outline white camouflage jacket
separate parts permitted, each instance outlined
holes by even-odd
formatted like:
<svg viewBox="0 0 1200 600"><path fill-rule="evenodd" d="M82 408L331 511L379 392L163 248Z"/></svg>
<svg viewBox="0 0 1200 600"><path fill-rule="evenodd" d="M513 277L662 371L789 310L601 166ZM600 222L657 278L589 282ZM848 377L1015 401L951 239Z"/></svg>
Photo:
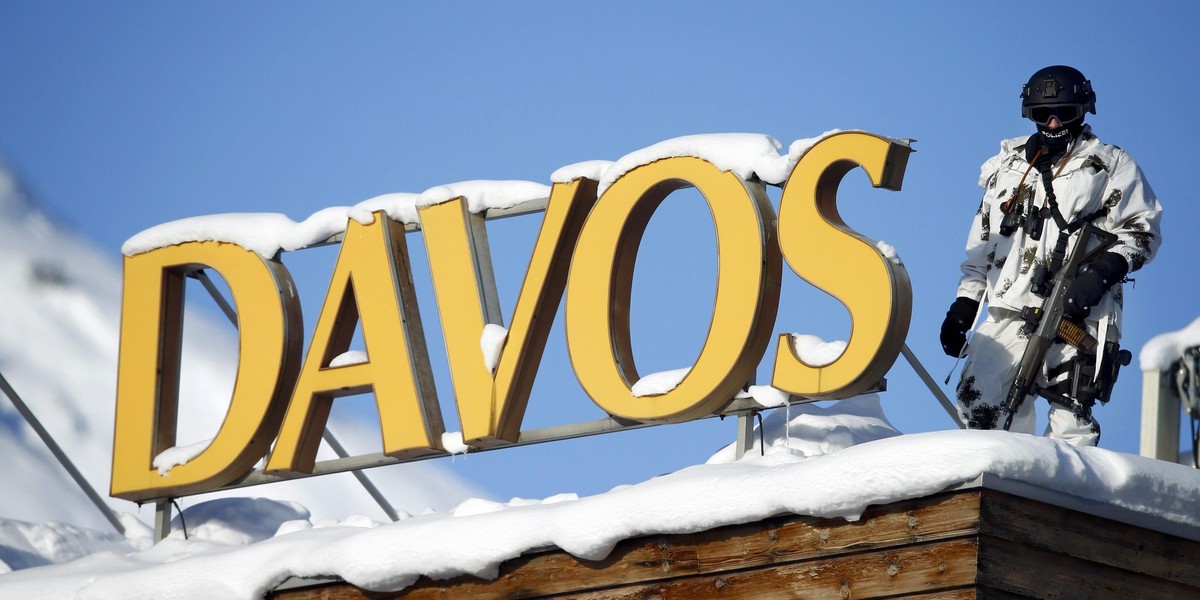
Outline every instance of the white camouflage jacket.
<svg viewBox="0 0 1200 600"><path fill-rule="evenodd" d="M1003 215L1000 205L1017 193L1023 210L1027 215L1031 201L1038 207L1044 206L1046 193L1038 169L1029 169L1024 147L1028 136L1003 140L1000 152L982 164L979 183L985 193L970 230L957 295L978 300L986 300L989 306L1018 311L1027 306L1038 306L1045 300L1031 292L1031 274L1035 263L1048 264L1060 230L1052 219L1047 219L1039 241L1032 240L1020 226L1010 237L999 235ZM1053 166L1053 186L1060 211L1068 223L1107 207L1107 213L1094 219L1093 224L1118 236L1117 246L1110 250L1126 257L1131 274L1152 260L1161 241L1160 224L1162 208L1143 173L1131 156L1117 146L1102 143L1086 125L1064 159ZM1122 298L1121 285L1117 283L1091 313L1089 320L1104 320L1119 327ZM1077 238L1076 234L1071 241L1072 248Z"/></svg>

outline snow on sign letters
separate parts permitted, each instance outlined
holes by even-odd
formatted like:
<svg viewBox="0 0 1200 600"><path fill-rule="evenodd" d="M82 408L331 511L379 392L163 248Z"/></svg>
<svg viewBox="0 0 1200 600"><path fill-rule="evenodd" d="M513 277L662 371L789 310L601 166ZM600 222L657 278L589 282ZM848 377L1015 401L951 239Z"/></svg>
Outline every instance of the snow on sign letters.
<svg viewBox="0 0 1200 600"><path fill-rule="evenodd" d="M565 294L567 344L576 376L589 397L610 415L634 421L664 423L689 421L719 412L753 376L772 339L784 260L804 280L839 299L851 313L853 332L842 354L831 363L815 367L802 361L784 333L776 337L772 387L800 396L834 399L858 395L878 383L895 361L910 323L911 289L905 270L840 220L836 204L837 189L846 172L861 166L875 186L898 191L911 149L907 143L862 132L832 132L815 140L799 140L782 156L773 138L740 134L680 137L571 176L556 171L528 269L495 365L479 359L488 324L500 322L481 211L473 198L446 185L437 201L417 202L464 441L475 448L516 443L556 307ZM311 473L333 397L373 392L381 424L383 453L401 459L441 453L443 426L413 288L403 222L384 210L355 217L351 208L324 304L305 355L296 290L276 251L208 236L165 241L126 251L112 485L113 496L139 501L216 489L242 478L270 451L264 470L279 477ZM687 186L696 187L711 208L719 251L717 289L709 334L694 365L678 385L663 393L635 396L628 315L635 256L649 218L670 192ZM173 446L179 371L184 278L200 269L213 269L225 280L235 302L241 340L236 380L224 425L204 452L161 475L152 465L155 455ZM347 351L356 326L360 328L367 354L350 361L333 361ZM765 193L764 182L783 186L778 218ZM765 162L761 152L740 164L737 149L774 148Z"/></svg>

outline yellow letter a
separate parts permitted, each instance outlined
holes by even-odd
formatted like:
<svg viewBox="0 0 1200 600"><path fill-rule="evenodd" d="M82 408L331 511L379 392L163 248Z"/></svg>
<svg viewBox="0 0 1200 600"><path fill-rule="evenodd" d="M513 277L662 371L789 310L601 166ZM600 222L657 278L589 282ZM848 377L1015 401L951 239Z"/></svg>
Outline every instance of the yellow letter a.
<svg viewBox="0 0 1200 600"><path fill-rule="evenodd" d="M410 272L403 227L377 211L374 222L365 226L350 220L323 307L280 434L265 471L311 473L333 398L374 391L381 424L384 454L402 457L440 452L443 429ZM330 368L331 360L348 350L355 324L360 318L368 361Z"/></svg>

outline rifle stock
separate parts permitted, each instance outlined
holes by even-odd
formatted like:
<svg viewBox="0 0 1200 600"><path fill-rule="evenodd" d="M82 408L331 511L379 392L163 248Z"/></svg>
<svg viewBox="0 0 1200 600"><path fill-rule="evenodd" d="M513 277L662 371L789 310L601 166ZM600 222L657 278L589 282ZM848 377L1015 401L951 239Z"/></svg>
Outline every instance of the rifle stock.
<svg viewBox="0 0 1200 600"><path fill-rule="evenodd" d="M1053 275L1053 289L1039 307L1026 307L1022 312L1022 318L1026 320L1025 330L1031 334L1003 406L1006 415L1004 429L1008 430L1011 426L1014 416L1028 395L1042 393L1037 379L1042 370L1046 354L1056 339L1060 338L1084 351L1089 351L1096 345L1096 340L1077 324L1063 319L1063 306L1067 292L1075 278L1081 265L1116 245L1116 235L1087 223L1081 229L1076 244L1065 262ZM1089 250L1094 238L1100 242L1096 247Z"/></svg>

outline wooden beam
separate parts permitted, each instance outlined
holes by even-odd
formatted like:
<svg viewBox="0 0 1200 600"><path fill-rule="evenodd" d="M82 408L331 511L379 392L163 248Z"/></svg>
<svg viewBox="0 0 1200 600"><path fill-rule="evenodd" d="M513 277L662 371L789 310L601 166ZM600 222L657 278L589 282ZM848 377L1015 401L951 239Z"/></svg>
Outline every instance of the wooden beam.
<svg viewBox="0 0 1200 600"><path fill-rule="evenodd" d="M981 503L981 533L987 535L1111 568L1139 573L1200 588L1200 542L1186 539L1007 494L984 489Z"/></svg>
<svg viewBox="0 0 1200 600"><path fill-rule="evenodd" d="M714 598L891 598L905 594L955 591L974 584L978 549L974 540L964 539L842 555L834 557L696 577L681 578L648 584L598 590L562 598L615 600L652 598L681 599Z"/></svg>
<svg viewBox="0 0 1200 600"><path fill-rule="evenodd" d="M811 517L781 517L748 524L724 527L696 534L701 571L706 573L806 560L865 550L970 536L978 533L978 495L970 493L938 494L939 495L870 509L857 521L851 522L840 519L822 519Z"/></svg>
<svg viewBox="0 0 1200 600"><path fill-rule="evenodd" d="M978 491L951 493L869 509L858 522L791 515L743 525L726 526L695 534L649 536L620 542L604 561L584 561L559 550L527 555L505 562L497 579L487 582L467 575L439 582L422 577L417 583L393 595L361 595L362 591L345 584L321 588L320 595L308 596L293 592L276 596L293 600L371 598L402 598L414 600L453 597L480 599L555 596L626 586L636 594L651 582L692 592L696 584L683 585L677 581L696 577L715 586L722 580L743 586L756 577L776 577L767 573L777 567L790 566L779 577L798 580L788 585L801 590L814 572L835 572L841 556L875 550L871 571L921 571L915 566L932 560L922 542L968 539L978 533ZM956 564L954 586L973 581L973 566L968 576L962 569L964 557L955 556L946 565ZM925 573L922 580L935 581L948 576ZM816 589L826 588L828 577L821 578ZM878 588L881 581L854 585ZM895 557L891 568L887 556Z"/></svg>
<svg viewBox="0 0 1200 600"><path fill-rule="evenodd" d="M425 577L398 592L370 592L339 582L276 591L271 598L297 600L569 598L582 600L664 598L921 598L929 600L1048 598L1200 598L1199 542L984 487L974 487L868 509L857 522L787 515L695 533L648 536L621 541L604 561L583 561L559 550L526 554L501 564L497 578L487 581L465 575L438 582Z"/></svg>
<svg viewBox="0 0 1200 600"><path fill-rule="evenodd" d="M1124 600L1132 598L1176 599L1200 597L1200 589L1182 584L1077 558L1064 553L1048 551L1000 538L981 536L979 543L979 583L1028 598L1063 599L1086 598L1090 600Z"/></svg>

